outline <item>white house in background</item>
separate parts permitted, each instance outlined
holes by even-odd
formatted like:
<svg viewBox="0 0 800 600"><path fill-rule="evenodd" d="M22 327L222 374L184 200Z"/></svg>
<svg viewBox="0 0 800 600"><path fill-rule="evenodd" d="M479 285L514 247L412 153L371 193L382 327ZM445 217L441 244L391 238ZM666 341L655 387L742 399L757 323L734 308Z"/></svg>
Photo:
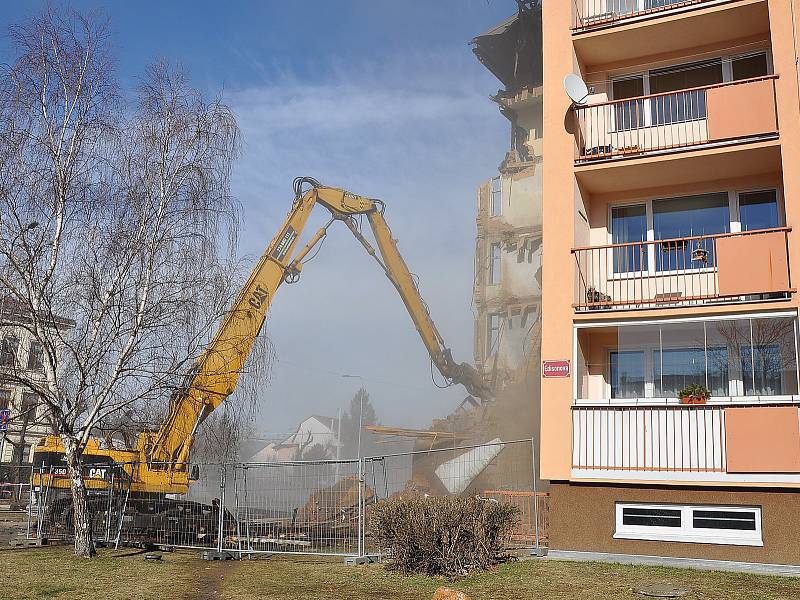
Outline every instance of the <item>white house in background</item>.
<svg viewBox="0 0 800 600"><path fill-rule="evenodd" d="M313 415L308 417L299 424L296 431L281 442L270 442L251 458L252 462L271 462L302 459L304 455L313 447L318 446L324 449L327 458L336 458L336 450L340 443L338 439L338 424L335 418L317 415ZM319 454L315 454L315 458L319 458Z"/></svg>

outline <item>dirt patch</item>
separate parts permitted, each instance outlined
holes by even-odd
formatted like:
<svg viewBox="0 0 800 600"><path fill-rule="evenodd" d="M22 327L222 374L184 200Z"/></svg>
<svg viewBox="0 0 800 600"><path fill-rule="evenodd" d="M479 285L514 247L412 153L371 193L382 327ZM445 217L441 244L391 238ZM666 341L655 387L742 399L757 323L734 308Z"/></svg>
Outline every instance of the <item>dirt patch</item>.
<svg viewBox="0 0 800 600"><path fill-rule="evenodd" d="M9 547L9 542L19 536L24 536L27 528L27 514L10 511L0 511L0 549L5 549Z"/></svg>
<svg viewBox="0 0 800 600"><path fill-rule="evenodd" d="M222 597L221 593L223 584L225 578L231 575L238 565L238 561L205 561L205 565L198 568L195 573L194 582L194 589L185 595L183 600L218 600Z"/></svg>

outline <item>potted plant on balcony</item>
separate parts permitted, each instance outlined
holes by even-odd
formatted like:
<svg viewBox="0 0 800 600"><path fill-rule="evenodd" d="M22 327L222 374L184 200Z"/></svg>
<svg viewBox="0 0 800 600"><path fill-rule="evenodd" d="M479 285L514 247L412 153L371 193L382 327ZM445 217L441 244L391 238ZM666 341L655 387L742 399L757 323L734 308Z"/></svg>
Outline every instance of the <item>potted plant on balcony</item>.
<svg viewBox="0 0 800 600"><path fill-rule="evenodd" d="M698 384L692 384L679 391L679 397L682 404L705 404L710 397L710 391L705 386Z"/></svg>

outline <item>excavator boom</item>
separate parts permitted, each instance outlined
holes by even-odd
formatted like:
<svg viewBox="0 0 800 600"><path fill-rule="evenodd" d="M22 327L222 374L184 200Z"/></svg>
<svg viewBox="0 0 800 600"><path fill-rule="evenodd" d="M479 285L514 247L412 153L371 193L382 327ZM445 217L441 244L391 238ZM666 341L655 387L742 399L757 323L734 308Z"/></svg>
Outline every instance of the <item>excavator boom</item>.
<svg viewBox="0 0 800 600"><path fill-rule="evenodd" d="M341 189L324 186L312 178L298 178L295 182L295 199L282 227L272 240L230 309L224 316L213 338L195 364L184 386L173 395L168 413L158 432L141 432L136 448L123 450L104 449L94 440L83 454L103 456L114 462L136 464L136 472L131 471L135 491L179 492L188 488L187 464L197 428L234 390L277 291L283 283L293 283L299 278L304 259L324 238L330 225L338 220L344 222L364 248L380 265L402 299L433 362L448 384L462 384L471 395L483 400L491 399L491 390L474 366L456 363L435 325L384 218L384 206L381 201L353 194ZM300 237L314 208L319 203L331 212L331 220L297 251ZM38 451L42 456L64 454L58 438L48 438ZM377 251L359 230L357 216L366 216L377 246Z"/></svg>

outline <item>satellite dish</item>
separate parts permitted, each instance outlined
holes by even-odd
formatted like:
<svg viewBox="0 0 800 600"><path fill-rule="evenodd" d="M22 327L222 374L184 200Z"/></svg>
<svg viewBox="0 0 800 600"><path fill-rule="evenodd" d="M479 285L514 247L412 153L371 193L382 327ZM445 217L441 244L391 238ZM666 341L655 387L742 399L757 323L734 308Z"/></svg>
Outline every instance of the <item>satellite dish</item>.
<svg viewBox="0 0 800 600"><path fill-rule="evenodd" d="M574 103L578 105L584 105L589 94L589 90L585 82L576 74L571 73L565 76L563 84L567 94Z"/></svg>

